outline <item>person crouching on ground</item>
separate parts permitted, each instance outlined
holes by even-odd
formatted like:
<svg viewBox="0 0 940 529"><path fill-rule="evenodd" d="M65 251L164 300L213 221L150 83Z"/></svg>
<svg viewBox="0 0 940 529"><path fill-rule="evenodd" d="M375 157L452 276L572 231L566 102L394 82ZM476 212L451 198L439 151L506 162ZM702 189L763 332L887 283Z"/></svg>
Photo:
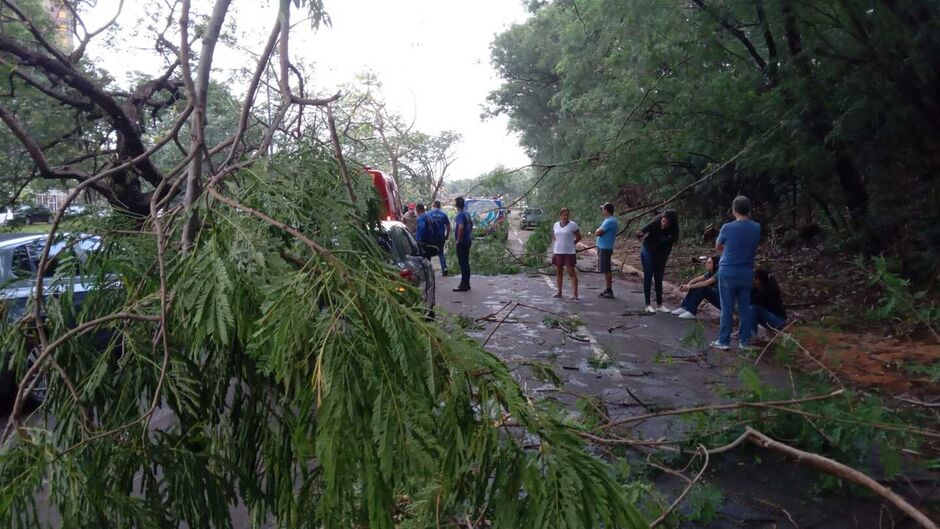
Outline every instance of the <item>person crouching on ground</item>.
<svg viewBox="0 0 940 529"><path fill-rule="evenodd" d="M553 297L562 298L564 268L568 269L573 289L572 300L578 300L578 280L576 266L577 255L576 246L581 239L581 235L578 224L570 220L570 212L568 208L562 208L560 212L560 220L553 225L553 254L552 263L556 268L557 291Z"/></svg>
<svg viewBox="0 0 940 529"><path fill-rule="evenodd" d="M704 299L717 308L721 307L716 275L719 256L709 256L705 262L705 273L680 286L680 291L688 291L681 304L673 313L683 319L696 319L698 308Z"/></svg>
<svg viewBox="0 0 940 529"><path fill-rule="evenodd" d="M598 295L603 298L613 298L612 285L612 272L611 263L613 250L618 229L618 221L614 214L614 205L608 202L601 206L602 210L603 220L599 228L595 231L597 252L598 256L598 271L604 274L606 289Z"/></svg>
<svg viewBox="0 0 940 529"><path fill-rule="evenodd" d="M645 310L650 313L661 312L668 313L672 311L663 305L662 286L665 267L673 246L679 235L678 214L673 210L669 210L658 216L636 233L637 238L644 240L640 254L644 277L644 298L647 306ZM655 282L656 308L652 307L651 300L651 288Z"/></svg>
<svg viewBox="0 0 940 529"><path fill-rule="evenodd" d="M773 330L779 331L783 329L786 323L786 312L779 285L766 269L758 268L754 271L753 290L750 309L752 322L752 336L756 337L760 326Z"/></svg>

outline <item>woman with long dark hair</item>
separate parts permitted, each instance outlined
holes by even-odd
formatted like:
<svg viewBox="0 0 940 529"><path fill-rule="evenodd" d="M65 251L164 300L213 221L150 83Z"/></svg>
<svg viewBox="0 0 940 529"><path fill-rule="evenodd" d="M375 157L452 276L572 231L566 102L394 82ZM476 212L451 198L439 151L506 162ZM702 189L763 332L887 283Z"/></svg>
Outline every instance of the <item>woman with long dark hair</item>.
<svg viewBox="0 0 940 529"><path fill-rule="evenodd" d="M673 210L668 210L657 216L648 224L636 233L637 238L642 239L643 243L640 256L644 275L644 293L647 312L654 313L658 311L668 313L672 311L663 305L662 296L662 284L666 263L673 247L679 235L679 225L677 212ZM651 288L655 283L656 309L651 305Z"/></svg>
<svg viewBox="0 0 940 529"><path fill-rule="evenodd" d="M696 319L699 306L704 299L720 310L720 298L717 286L717 272L720 256L710 256L704 261L705 273L680 286L680 291L688 291L680 307L671 312L683 319Z"/></svg>
<svg viewBox="0 0 940 529"><path fill-rule="evenodd" d="M778 331L783 329L786 323L786 312L782 297L782 292L775 278L765 268L756 268L754 274L753 287L750 310L752 315L751 319L752 325L752 336L757 336L759 326Z"/></svg>

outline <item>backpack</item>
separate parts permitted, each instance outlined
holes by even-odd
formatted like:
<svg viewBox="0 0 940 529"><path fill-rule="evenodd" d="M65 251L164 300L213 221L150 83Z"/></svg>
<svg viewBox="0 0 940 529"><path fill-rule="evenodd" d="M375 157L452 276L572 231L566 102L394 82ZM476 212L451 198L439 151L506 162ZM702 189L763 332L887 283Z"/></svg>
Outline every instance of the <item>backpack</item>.
<svg viewBox="0 0 940 529"><path fill-rule="evenodd" d="M428 224L428 229L432 241L437 242L443 242L446 238L446 234L447 230L445 225L449 220L443 212L435 214L433 210L427 214L431 221Z"/></svg>
<svg viewBox="0 0 940 529"><path fill-rule="evenodd" d="M424 217L424 222L427 233L428 241L423 241L426 243L435 243L443 240L445 231L439 219L435 218L435 216L425 212Z"/></svg>

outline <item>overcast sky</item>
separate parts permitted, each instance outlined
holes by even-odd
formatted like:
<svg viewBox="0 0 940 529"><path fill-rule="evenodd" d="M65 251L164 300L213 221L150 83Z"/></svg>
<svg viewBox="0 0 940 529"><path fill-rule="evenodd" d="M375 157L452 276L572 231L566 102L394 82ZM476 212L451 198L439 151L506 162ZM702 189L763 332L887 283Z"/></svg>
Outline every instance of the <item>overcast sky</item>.
<svg viewBox="0 0 940 529"><path fill-rule="evenodd" d="M457 161L450 170L448 180L474 177L500 164L515 168L528 163L514 136L507 131L505 117L481 121L482 106L488 92L499 85L489 61L489 45L495 34L524 19L526 14L519 0L325 0L325 6L332 20L332 27L313 32L307 23L300 23L292 35L291 49L293 61L316 64L315 81L325 93L367 71L375 72L383 82L386 99L392 109L415 121L417 129L433 134L445 129L451 129L463 134ZM276 7L269 2L254 0L233 0L232 20L249 41L240 43L259 51L276 16ZM119 79L130 70L152 71L156 66L148 67L144 49L152 49L152 43L143 41L110 49L92 50ZM129 0L120 19L122 40L143 34L137 21L150 1ZM220 50L213 65L223 70L243 66L247 62L244 54ZM87 22L108 19L117 0L103 0ZM193 0L194 9L205 12L211 8L211 0ZM294 11L293 20L297 21L306 13Z"/></svg>

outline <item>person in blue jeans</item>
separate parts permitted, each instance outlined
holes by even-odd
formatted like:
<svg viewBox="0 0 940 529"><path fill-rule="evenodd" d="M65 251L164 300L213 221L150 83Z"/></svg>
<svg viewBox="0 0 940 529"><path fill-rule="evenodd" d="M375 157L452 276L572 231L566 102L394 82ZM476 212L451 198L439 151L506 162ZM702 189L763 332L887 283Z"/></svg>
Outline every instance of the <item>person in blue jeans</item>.
<svg viewBox="0 0 940 529"><path fill-rule="evenodd" d="M644 277L644 298L647 306L646 311L650 313L661 312L669 313L672 311L663 305L662 286L666 263L679 234L678 214L673 210L668 210L657 216L649 223L636 233L636 237L643 240L640 256ZM657 307L653 307L651 303L651 289L655 285L656 301Z"/></svg>
<svg viewBox="0 0 940 529"><path fill-rule="evenodd" d="M436 240L432 244L438 248L438 255L443 276L448 276L449 272L445 254L445 245L451 234L450 220L446 212L441 209L441 204L440 200L434 200L432 204L432 208L427 214L444 229L438 231L443 235Z"/></svg>
<svg viewBox="0 0 940 529"><path fill-rule="evenodd" d="M716 275L719 256L711 256L706 259L705 264L706 273L693 279L689 283L680 286L680 290L686 290L687 294L679 307L672 313L682 319L696 319L697 311L702 301L706 300L717 308L721 307L720 297L717 286L717 279Z"/></svg>
<svg viewBox="0 0 940 529"><path fill-rule="evenodd" d="M779 331L783 329L786 323L786 312L779 285L766 269L760 268L755 270L753 282L753 290L750 309L752 321L752 336L757 336L758 329L761 325L768 329Z"/></svg>
<svg viewBox="0 0 940 529"><path fill-rule="evenodd" d="M454 202L458 212L454 220L454 229L456 248L456 252L461 273L461 279L460 284L452 291L459 292L471 291L470 282L471 271L470 266L470 250L472 242L472 238L473 222L469 215L464 209L465 201L463 197L457 197Z"/></svg>
<svg viewBox="0 0 940 529"><path fill-rule="evenodd" d="M732 204L732 210L735 220L723 225L716 242L716 249L721 255L719 264L718 279L721 313L718 339L711 343L711 347L723 350L729 349L731 337L734 309L737 304L740 317L739 346L748 349L751 335L754 329L751 307L751 299L754 271L754 262L758 245L760 241L760 224L750 219L751 204L748 198L742 195L735 198Z"/></svg>

